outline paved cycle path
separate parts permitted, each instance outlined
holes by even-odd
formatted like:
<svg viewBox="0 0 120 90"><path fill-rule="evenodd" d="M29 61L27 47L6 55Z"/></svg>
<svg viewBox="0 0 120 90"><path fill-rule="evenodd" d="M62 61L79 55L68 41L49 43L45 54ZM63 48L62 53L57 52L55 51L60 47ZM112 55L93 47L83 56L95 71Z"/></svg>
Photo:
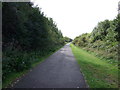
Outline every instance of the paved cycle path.
<svg viewBox="0 0 120 90"><path fill-rule="evenodd" d="M17 88L86 88L87 86L87 84L86 84L83 76L81 72L80 73L80 68L72 53L71 49L68 43L67 45L66 45L62 48L49 57L44 61L36 67L30 72L28 73L19 80L19 82L18 82L12 87Z"/></svg>

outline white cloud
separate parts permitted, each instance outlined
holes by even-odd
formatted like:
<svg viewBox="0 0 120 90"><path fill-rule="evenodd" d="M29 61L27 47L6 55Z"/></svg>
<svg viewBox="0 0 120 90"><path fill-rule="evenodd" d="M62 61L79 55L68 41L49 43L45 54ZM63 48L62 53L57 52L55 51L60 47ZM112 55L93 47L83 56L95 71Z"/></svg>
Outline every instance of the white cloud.
<svg viewBox="0 0 120 90"><path fill-rule="evenodd" d="M57 23L58 27L62 32L64 36L68 36L69 37L74 38L79 35L83 33L89 32L88 33L92 31L95 26L96 26L99 21L102 21L106 19L110 19L110 20L114 19L117 15L118 1L120 0L31 0L37 5L41 8L42 8L42 10L48 17L52 17L55 22Z"/></svg>

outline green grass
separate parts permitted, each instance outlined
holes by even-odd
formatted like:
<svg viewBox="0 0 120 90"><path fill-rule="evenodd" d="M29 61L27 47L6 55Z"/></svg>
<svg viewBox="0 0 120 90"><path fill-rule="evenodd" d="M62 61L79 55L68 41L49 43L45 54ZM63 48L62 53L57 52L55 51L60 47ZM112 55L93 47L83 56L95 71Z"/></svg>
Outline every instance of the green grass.
<svg viewBox="0 0 120 90"><path fill-rule="evenodd" d="M118 67L112 64L111 64L104 60L102 60L99 58L78 47L77 47L72 44L71 45L72 51L79 65L80 65L81 71L84 75L88 85L89 85L90 88L118 88Z"/></svg>
<svg viewBox="0 0 120 90"><path fill-rule="evenodd" d="M38 65L47 58L54 53L60 49L62 47L57 48L56 49L54 52L51 52L47 55L40 57L38 61L33 63L31 66L33 66L27 70L25 70L18 72L14 72L10 73L2 83L2 88L6 88L11 86L15 81L16 83L16 80L20 78L27 73L32 69Z"/></svg>

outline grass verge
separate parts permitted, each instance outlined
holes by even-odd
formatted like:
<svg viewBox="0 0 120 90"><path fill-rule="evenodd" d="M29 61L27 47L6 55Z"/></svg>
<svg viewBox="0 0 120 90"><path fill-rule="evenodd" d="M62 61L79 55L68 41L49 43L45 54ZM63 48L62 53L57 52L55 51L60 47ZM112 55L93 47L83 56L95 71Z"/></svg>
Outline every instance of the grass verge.
<svg viewBox="0 0 120 90"><path fill-rule="evenodd" d="M51 55L57 51L61 48L63 47L59 47L58 49L57 47L55 51L51 52L48 54L39 58L40 59L36 62L32 63L31 68L29 68L29 69L18 72L14 72L10 73L2 83L2 88L5 88L10 87L20 78L26 74L32 69L38 65L47 58Z"/></svg>
<svg viewBox="0 0 120 90"><path fill-rule="evenodd" d="M77 47L72 44L71 45L72 51L77 61L80 66L81 70L85 77L89 86L91 87L89 88L118 88L118 67L112 64L108 63L104 60L102 60L99 58L78 47Z"/></svg>

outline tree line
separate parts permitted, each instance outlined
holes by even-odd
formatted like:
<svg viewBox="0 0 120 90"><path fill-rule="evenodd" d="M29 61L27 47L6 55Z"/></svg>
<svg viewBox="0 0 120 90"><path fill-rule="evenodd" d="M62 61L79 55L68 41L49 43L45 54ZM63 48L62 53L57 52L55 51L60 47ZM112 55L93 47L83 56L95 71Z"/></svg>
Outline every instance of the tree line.
<svg viewBox="0 0 120 90"><path fill-rule="evenodd" d="M93 52L97 55L95 56L100 56L102 58L114 60L116 62L118 60L119 52L118 54L119 50L117 49L119 49L120 33L119 34L120 26L120 15L119 15L113 20L106 20L99 22L97 26L95 27L91 33L85 33L79 36L74 39L73 44L82 48L90 52Z"/></svg>
<svg viewBox="0 0 120 90"><path fill-rule="evenodd" d="M66 36L64 37L64 41L67 43L72 42L72 39Z"/></svg>
<svg viewBox="0 0 120 90"><path fill-rule="evenodd" d="M3 67L2 65L3 74L2 72L3 78L3 82L10 73L15 72L24 71L22 70L27 69L31 67L32 63L39 61L40 61L41 57L45 56L61 47L65 44L65 40L63 36L61 31L58 28L56 24L53 20L52 18L49 18L45 16L43 12L41 12L40 8L36 6L33 6L33 3L29 2L8 2L10 3L5 2L3 3L2 4L2 46L3 55L2 59Z"/></svg>

